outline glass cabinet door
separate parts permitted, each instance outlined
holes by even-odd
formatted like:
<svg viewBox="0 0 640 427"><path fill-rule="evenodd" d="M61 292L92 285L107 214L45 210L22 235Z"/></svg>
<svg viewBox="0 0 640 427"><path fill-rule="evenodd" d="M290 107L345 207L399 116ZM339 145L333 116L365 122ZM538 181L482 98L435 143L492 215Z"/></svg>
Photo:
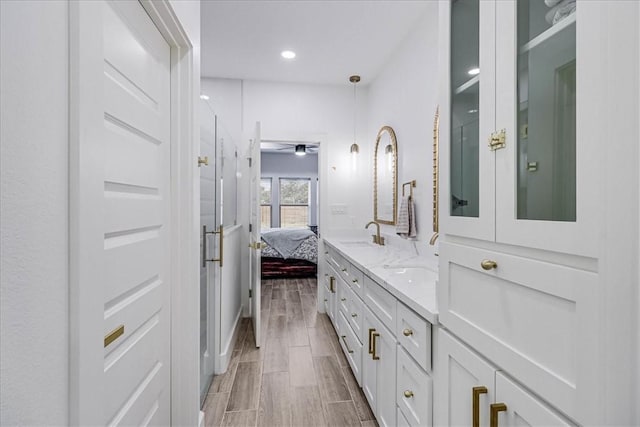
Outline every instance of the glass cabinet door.
<svg viewBox="0 0 640 427"><path fill-rule="evenodd" d="M451 5L451 58L450 79L451 83L450 132L450 199L450 214L454 216L479 217L479 88L480 84L479 51L479 0L454 0Z"/></svg>
<svg viewBox="0 0 640 427"><path fill-rule="evenodd" d="M496 20L502 24L496 42L496 129L506 129L506 148L496 151L496 241L572 253L584 252L585 239L580 244L580 228L579 220L587 218L589 213L580 218L578 166L578 77L583 70L577 48L578 11L586 2L547 0L496 1Z"/></svg>
<svg viewBox="0 0 640 427"><path fill-rule="evenodd" d="M576 21L575 17L576 3L563 2L551 8L555 1L517 0L517 134L512 137L517 143L517 219L556 221L576 221Z"/></svg>
<svg viewBox="0 0 640 427"><path fill-rule="evenodd" d="M494 2L479 0L452 0L440 12L441 38L449 43L448 56L441 61L442 75L446 76L446 95L441 103L440 142L444 171L448 167L448 175L443 177L440 205L443 229L449 234L491 240L495 239L494 226L494 207L495 199L493 154L486 150L485 138L495 127L495 80L493 75L495 67L495 6Z"/></svg>

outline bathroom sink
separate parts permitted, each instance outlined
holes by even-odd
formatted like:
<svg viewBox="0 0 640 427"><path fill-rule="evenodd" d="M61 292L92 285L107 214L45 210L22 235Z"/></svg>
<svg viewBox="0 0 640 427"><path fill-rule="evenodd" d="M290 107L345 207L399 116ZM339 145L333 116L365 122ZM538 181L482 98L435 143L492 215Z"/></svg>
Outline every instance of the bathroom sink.
<svg viewBox="0 0 640 427"><path fill-rule="evenodd" d="M377 247L380 245L377 245L371 242L367 241L340 241L339 243L342 245L349 247Z"/></svg>
<svg viewBox="0 0 640 427"><path fill-rule="evenodd" d="M386 278L393 284L419 285L428 282L435 282L437 279L437 273L423 266L400 266L384 265L383 268L387 271Z"/></svg>

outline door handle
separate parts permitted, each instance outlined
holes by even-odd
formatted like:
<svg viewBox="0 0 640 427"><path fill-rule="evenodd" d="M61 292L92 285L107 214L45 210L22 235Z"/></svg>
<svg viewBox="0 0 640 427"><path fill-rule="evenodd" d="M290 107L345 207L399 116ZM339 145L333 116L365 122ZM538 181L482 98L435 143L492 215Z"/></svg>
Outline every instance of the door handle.
<svg viewBox="0 0 640 427"><path fill-rule="evenodd" d="M486 387L482 386L477 386L472 388L472 408L473 412L472 427L480 427L480 411L479 404L480 394L486 394L488 391Z"/></svg>
<svg viewBox="0 0 640 427"><path fill-rule="evenodd" d="M207 231L206 226L207 225L203 225L203 229L202 236L203 240L202 259L202 268L206 267L206 262L219 262L221 267L223 267L224 252L223 241L223 225L220 225L218 231ZM219 249L220 251L219 258L208 259L206 258L207 250L207 234L219 234Z"/></svg>
<svg viewBox="0 0 640 427"><path fill-rule="evenodd" d="M506 411L507 411L507 408L506 404L502 403L495 403L490 405L490 427L498 427L499 416L499 412Z"/></svg>
<svg viewBox="0 0 640 427"><path fill-rule="evenodd" d="M497 262L492 260L484 259L481 263L481 267L485 270L489 270L496 269L498 266Z"/></svg>
<svg viewBox="0 0 640 427"><path fill-rule="evenodd" d="M373 353L372 348L372 335L375 331L375 329L373 328L369 328L368 332L369 332L368 350L368 354L372 354Z"/></svg>
<svg viewBox="0 0 640 427"><path fill-rule="evenodd" d="M380 336L380 334L376 332L373 332L372 335L372 359L375 360L379 360L380 358L376 353L376 338Z"/></svg>
<svg viewBox="0 0 640 427"><path fill-rule="evenodd" d="M330 278L330 285L329 289L331 293L335 293L335 278L336 277L332 276Z"/></svg>

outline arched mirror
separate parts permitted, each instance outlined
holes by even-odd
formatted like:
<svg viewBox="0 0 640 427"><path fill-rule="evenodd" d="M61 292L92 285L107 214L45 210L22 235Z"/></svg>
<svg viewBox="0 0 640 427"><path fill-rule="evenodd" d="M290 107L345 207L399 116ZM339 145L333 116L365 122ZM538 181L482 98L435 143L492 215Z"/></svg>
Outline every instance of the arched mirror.
<svg viewBox="0 0 640 427"><path fill-rule="evenodd" d="M397 191L397 142L395 133L391 127L387 126L383 126L378 133L376 140L374 155L374 220L379 223L393 225L396 223Z"/></svg>

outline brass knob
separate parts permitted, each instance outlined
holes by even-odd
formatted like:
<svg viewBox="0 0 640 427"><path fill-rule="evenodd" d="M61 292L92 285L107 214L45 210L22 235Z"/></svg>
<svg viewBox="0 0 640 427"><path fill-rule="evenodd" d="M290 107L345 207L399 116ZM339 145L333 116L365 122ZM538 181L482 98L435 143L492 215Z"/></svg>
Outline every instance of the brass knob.
<svg viewBox="0 0 640 427"><path fill-rule="evenodd" d="M342 303L343 302L347 300L346 298L341 298Z"/></svg>
<svg viewBox="0 0 640 427"><path fill-rule="evenodd" d="M404 397L407 398L411 398L415 395L414 394L413 392L409 390L405 390L404 393Z"/></svg>
<svg viewBox="0 0 640 427"><path fill-rule="evenodd" d="M342 268L341 270L342 272L346 272L348 270L346 268Z"/></svg>
<svg viewBox="0 0 640 427"><path fill-rule="evenodd" d="M330 253L327 251L325 251L324 254L327 255Z"/></svg>
<svg viewBox="0 0 640 427"><path fill-rule="evenodd" d="M326 298L324 298L324 302L327 302L329 300Z"/></svg>
<svg viewBox="0 0 640 427"><path fill-rule="evenodd" d="M351 316L352 317L354 318L357 317L357 313L352 313Z"/></svg>
<svg viewBox="0 0 640 427"><path fill-rule="evenodd" d="M358 280L357 279L353 279L352 282L353 283L358 283Z"/></svg>
<svg viewBox="0 0 640 427"><path fill-rule="evenodd" d="M482 260L481 265L481 266L483 269L488 271L489 270L496 269L498 266L497 262L492 260L484 259L486 260Z"/></svg>
<svg viewBox="0 0 640 427"><path fill-rule="evenodd" d="M410 329L404 329L403 331L403 335L408 337L409 336L413 335L413 331Z"/></svg>

